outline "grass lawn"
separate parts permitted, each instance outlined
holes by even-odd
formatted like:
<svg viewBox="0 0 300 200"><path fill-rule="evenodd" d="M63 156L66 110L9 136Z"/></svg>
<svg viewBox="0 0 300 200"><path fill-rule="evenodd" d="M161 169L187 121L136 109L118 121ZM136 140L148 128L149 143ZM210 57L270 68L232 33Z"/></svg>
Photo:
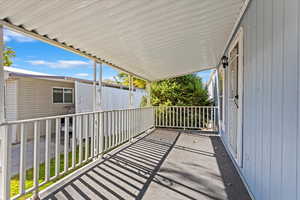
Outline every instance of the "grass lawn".
<svg viewBox="0 0 300 200"><path fill-rule="evenodd" d="M15 196L15 195L19 194L19 173L11 178L11 197ZM26 177L25 188L28 189L32 187L33 187L33 168L26 170ZM53 180L48 182L44 185L40 187L40 191L41 190L51 185L60 179L71 173L77 169L81 167L82 166L78 166L73 169ZM40 183L44 182L45 178L45 163L41 163L39 169L39 183ZM51 177L55 175L55 158L50 159L50 175ZM62 153L60 156L60 172L63 172L64 168L64 156ZM68 159L68 166L70 167L72 163L72 152L69 152ZM28 198L32 196L32 193L28 193L20 198L20 199L24 199ZM76 152L76 163L78 162L79 158L79 147L77 147ZM83 159L85 154L85 149L83 147ZM92 160L87 161L89 162L83 163L86 164L92 161Z"/></svg>
<svg viewBox="0 0 300 200"><path fill-rule="evenodd" d="M11 197L12 197L19 194L19 173L11 178ZM81 167L92 161L92 159L79 166L74 169L73 169L51 181L48 182L44 185L40 187L39 188L40 191L51 185L57 181ZM25 188L28 189L32 187L33 187L33 168L26 170L26 177ZM40 183L44 182L45 178L45 163L41 163L39 167L39 183ZM50 159L50 177L54 176L55 174L55 158ZM112 136L109 138L104 137L103 144L112 145L112 141L115 141L115 136ZM63 172L64 168L64 154L60 154L60 172ZM105 151L104 153L106 153L120 146L128 141L129 140L124 140L121 144L113 146ZM70 167L72 163L72 152L69 152L68 157L68 166ZM76 152L76 163L78 163L79 159L79 148L77 145ZM26 199L32 196L32 193L28 193L20 198L21 199ZM83 146L82 157L84 160L85 156L85 142L83 142ZM89 141L89 148L91 144L91 141ZM90 155L90 147L89 150L88 155Z"/></svg>

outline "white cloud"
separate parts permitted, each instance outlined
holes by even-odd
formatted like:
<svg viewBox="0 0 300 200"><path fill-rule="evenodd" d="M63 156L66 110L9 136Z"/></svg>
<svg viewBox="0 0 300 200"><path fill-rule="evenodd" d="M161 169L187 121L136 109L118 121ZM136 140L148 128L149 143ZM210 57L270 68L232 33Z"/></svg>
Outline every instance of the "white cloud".
<svg viewBox="0 0 300 200"><path fill-rule="evenodd" d="M79 74L75 74L75 76L86 77L90 76L89 75L88 73L77 73Z"/></svg>
<svg viewBox="0 0 300 200"><path fill-rule="evenodd" d="M19 42L32 42L36 41L35 39L31 38L15 32L5 29L4 30L4 40L5 42L14 41L12 40Z"/></svg>
<svg viewBox="0 0 300 200"><path fill-rule="evenodd" d="M104 77L103 80L106 80L115 81L115 78L112 76L108 77Z"/></svg>
<svg viewBox="0 0 300 200"><path fill-rule="evenodd" d="M60 60L53 62L41 60L31 60L27 62L33 65L47 66L54 69L66 69L80 67L90 65L90 63L88 62L83 61L79 60Z"/></svg>

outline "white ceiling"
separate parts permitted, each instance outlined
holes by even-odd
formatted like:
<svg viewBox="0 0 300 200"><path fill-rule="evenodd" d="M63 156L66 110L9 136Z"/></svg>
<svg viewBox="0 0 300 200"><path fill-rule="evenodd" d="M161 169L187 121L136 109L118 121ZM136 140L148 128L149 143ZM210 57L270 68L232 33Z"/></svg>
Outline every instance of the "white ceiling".
<svg viewBox="0 0 300 200"><path fill-rule="evenodd" d="M0 0L0 19L7 19L13 24L35 32L41 35L45 35L49 38L89 53L128 71L150 80L158 80L215 67L219 60L242 8L244 0Z"/></svg>

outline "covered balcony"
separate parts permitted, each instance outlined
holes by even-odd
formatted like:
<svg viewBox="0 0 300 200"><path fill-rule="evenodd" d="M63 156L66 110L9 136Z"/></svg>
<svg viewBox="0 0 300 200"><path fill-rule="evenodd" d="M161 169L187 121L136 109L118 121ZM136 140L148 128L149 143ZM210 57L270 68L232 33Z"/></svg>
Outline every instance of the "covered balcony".
<svg viewBox="0 0 300 200"><path fill-rule="evenodd" d="M251 199L218 135L217 112L217 107L201 107L197 106L183 107L175 107L150 107L87 113L19 121L12 121L2 125L8 130L12 128L20 128L22 135L19 153L20 160L16 163L19 173L15 174L10 178L7 186L9 191L11 181L18 181L19 185L18 194L11 193L12 200L32 196L42 199L246 199ZM25 129L29 126L33 126L34 134L34 141L29 143L26 139ZM7 144L7 155L15 155L8 158L7 171L11 173L11 159L16 160L16 154L11 153L11 144ZM29 173L33 173L31 186L28 185ZM44 130L46 134L44 138L40 135ZM34 164L28 166L28 161ZM45 147L40 146L45 143ZM45 187L50 183L50 187Z"/></svg>
<svg viewBox="0 0 300 200"><path fill-rule="evenodd" d="M73 1L69 0L57 1L49 1L31 0L27 1L9 0L0 2L0 56L3 52L3 27L5 27L91 59L94 64L94 92L93 96L94 110L91 112L26 120L8 121L5 115L5 96L3 67L0 63L0 113L1 167L0 194L2 199L20 199L30 197L34 199L189 199L193 200L212 199L247 200L251 198L243 178L240 174L235 156L225 144L220 134L225 125L220 120L224 113L224 108L220 109L221 103L218 97L218 106L180 106L158 107L152 106L150 100L150 86L152 82L180 76L203 70L218 68L234 38L241 20L249 4L249 0L197 0L175 1L171 0L157 1L128 1L124 0L110 1ZM96 108L97 101L101 106L101 89L97 100L96 85L102 85L102 63L129 74L129 109L104 111ZM134 76L146 81L148 90L147 107L132 108L132 80ZM20 130L19 162L12 163L11 128ZM33 133L33 139L30 147L25 133L30 129ZM237 147L239 137L230 137L231 141ZM96 66L100 66L99 83L96 79ZM12 180L18 183L18 189L12 190L11 185ZM33 164L28 164L29 159Z"/></svg>

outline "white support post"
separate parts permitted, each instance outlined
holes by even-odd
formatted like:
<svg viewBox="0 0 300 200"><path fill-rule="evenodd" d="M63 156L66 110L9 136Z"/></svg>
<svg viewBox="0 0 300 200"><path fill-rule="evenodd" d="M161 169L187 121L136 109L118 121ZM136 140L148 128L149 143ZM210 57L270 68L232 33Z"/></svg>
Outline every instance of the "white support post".
<svg viewBox="0 0 300 200"><path fill-rule="evenodd" d="M133 76L131 75L129 75L129 108L133 108Z"/></svg>
<svg viewBox="0 0 300 200"><path fill-rule="evenodd" d="M8 134L8 127L6 126L1 125L3 122L4 124L6 120L5 111L5 79L4 72L3 59L4 43L3 36L4 38L3 31L3 27L4 26L0 25L0 167L0 199L9 199L10 197L10 172L11 144L11 134Z"/></svg>
<svg viewBox="0 0 300 200"><path fill-rule="evenodd" d="M217 124L217 127L216 127L219 134L221 133L221 120L220 120L221 118L220 113L221 115L221 111L220 108L221 110L220 103L221 103L220 98L220 90L219 86L220 88L219 81L220 81L219 78L220 78L219 75L220 71L219 66L216 70L216 75L217 79L216 77L217 81L216 79L217 95L217 117L218 123L214 122Z"/></svg>
<svg viewBox="0 0 300 200"><path fill-rule="evenodd" d="M101 111L103 111L102 106L102 80L103 74L102 63L99 63L99 93L98 102L100 110Z"/></svg>
<svg viewBox="0 0 300 200"><path fill-rule="evenodd" d="M96 96L97 92L96 86L97 78L97 64L95 60L94 63L93 70L94 68L93 75L94 78L93 83L93 111L97 111L96 110L97 94Z"/></svg>
<svg viewBox="0 0 300 200"><path fill-rule="evenodd" d="M147 81L146 85L147 97L147 107L150 107L151 105L151 82Z"/></svg>

